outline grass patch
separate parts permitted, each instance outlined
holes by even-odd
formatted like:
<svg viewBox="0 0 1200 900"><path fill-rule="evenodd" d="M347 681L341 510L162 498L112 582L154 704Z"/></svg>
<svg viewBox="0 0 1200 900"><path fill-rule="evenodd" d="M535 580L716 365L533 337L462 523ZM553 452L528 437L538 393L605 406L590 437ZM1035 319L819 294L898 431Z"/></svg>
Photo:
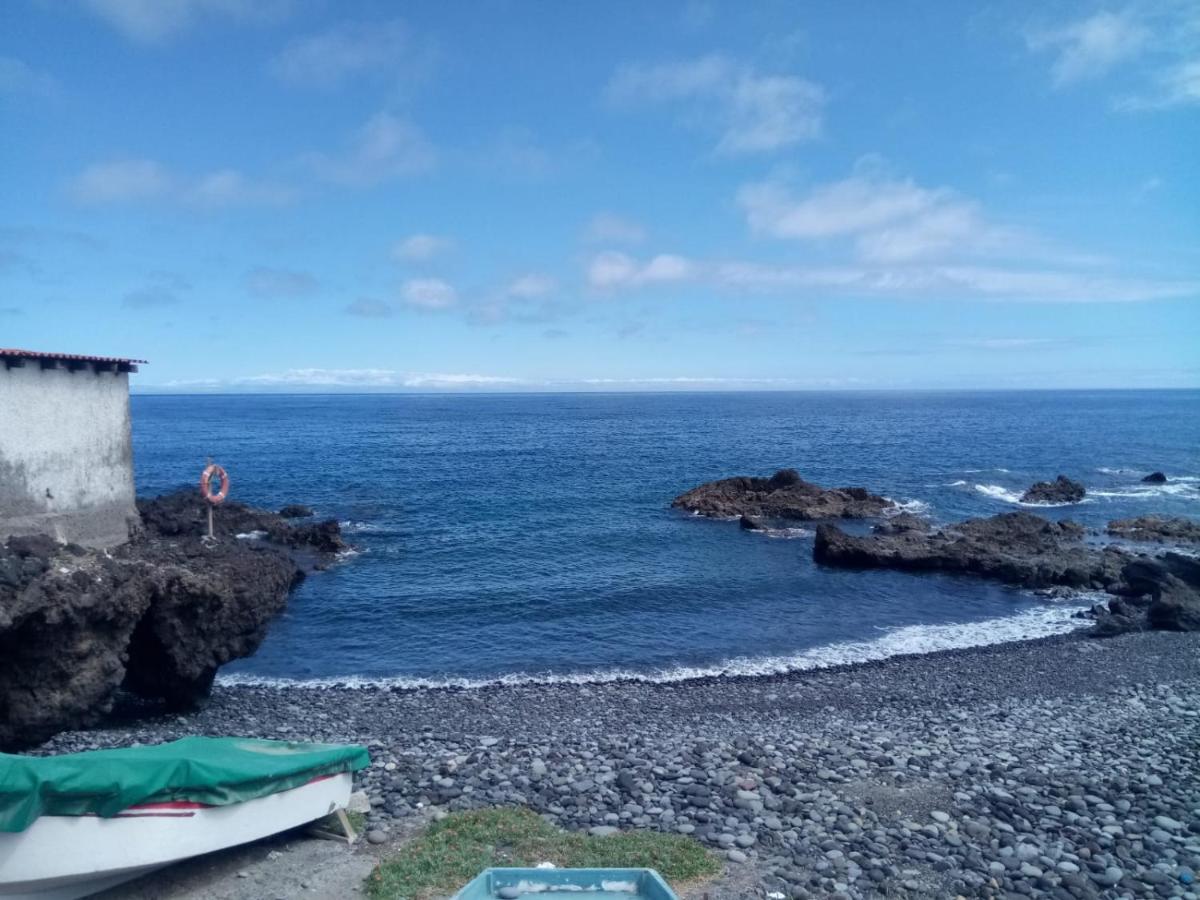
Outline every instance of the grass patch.
<svg viewBox="0 0 1200 900"><path fill-rule="evenodd" d="M522 808L492 808L452 814L430 825L426 832L380 866L367 878L366 891L373 900L422 900L452 894L482 870L493 866L524 867L547 861L561 867L644 867L656 869L668 882L681 883L716 874L722 865L694 839L645 831L622 832L605 838L561 831L530 810Z"/></svg>

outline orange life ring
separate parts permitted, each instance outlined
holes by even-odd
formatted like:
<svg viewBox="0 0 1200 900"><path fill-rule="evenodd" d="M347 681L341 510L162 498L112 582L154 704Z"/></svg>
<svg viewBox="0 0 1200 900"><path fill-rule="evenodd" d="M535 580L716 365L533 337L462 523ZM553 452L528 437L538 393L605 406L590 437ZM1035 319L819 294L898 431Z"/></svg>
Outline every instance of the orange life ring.
<svg viewBox="0 0 1200 900"><path fill-rule="evenodd" d="M228 496L230 481L227 473L221 465L209 464L203 471L200 478L200 491L205 500L214 505L220 504ZM215 475L219 481L220 485L219 491L213 493L211 481Z"/></svg>

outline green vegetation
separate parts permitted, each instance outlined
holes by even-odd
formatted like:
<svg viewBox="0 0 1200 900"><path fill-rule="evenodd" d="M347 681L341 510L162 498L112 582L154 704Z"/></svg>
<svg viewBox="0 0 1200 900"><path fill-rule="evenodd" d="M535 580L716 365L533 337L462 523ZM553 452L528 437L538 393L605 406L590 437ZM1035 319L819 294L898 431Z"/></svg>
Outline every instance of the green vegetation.
<svg viewBox="0 0 1200 900"><path fill-rule="evenodd" d="M673 885L717 874L721 864L697 842L683 836L644 831L624 832L603 838L561 831L526 808L495 808L453 814L431 825L426 832L378 867L366 881L367 895L378 900L419 900L451 894L485 868L496 866L523 867L549 861L560 867L653 867Z"/></svg>

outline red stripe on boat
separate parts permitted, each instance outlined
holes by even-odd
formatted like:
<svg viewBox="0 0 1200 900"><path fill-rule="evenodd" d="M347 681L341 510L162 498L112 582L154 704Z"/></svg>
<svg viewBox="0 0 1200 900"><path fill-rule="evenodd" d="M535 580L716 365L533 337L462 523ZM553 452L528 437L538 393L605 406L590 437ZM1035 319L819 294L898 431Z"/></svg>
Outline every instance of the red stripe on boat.
<svg viewBox="0 0 1200 900"><path fill-rule="evenodd" d="M139 804L128 807L124 812L120 813L118 817L142 811L177 810L193 810L210 808L214 805L184 800L176 800L151 803ZM344 773L334 773L315 777L299 787L305 787L312 784L335 777L335 775ZM284 790L276 793L285 793Z"/></svg>

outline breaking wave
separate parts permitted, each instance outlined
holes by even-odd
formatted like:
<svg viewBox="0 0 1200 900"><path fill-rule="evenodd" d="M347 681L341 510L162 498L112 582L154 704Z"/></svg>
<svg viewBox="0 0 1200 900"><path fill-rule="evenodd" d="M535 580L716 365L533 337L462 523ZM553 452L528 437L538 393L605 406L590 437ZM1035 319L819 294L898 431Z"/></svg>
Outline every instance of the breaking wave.
<svg viewBox="0 0 1200 900"><path fill-rule="evenodd" d="M1011 504L1027 508L1045 508L1073 506L1089 502L1087 497L1077 503L1070 502L1054 503L1038 503L1021 501L1022 494L999 485L989 484L975 484L974 489L985 496Z"/></svg>
<svg viewBox="0 0 1200 900"><path fill-rule="evenodd" d="M923 654L1039 638L1074 631L1082 624L1073 614L1088 607L1082 596L1026 610L1019 614L967 623L905 626L892 629L872 640L838 642L785 655L741 657L706 666L679 666L647 671L617 668L577 673L538 673L516 672L493 678L431 677L377 677L353 676L300 679L273 678L246 674L221 674L217 680L220 685L318 689L340 688L461 689L542 684L598 684L627 681L661 684L716 677L768 676L870 662L897 656Z"/></svg>

